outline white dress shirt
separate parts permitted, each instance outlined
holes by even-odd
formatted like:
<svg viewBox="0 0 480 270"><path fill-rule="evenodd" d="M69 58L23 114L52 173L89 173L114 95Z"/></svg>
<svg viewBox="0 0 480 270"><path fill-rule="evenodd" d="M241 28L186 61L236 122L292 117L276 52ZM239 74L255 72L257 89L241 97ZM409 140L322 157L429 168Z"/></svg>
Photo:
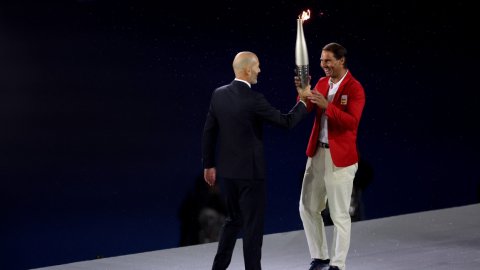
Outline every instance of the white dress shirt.
<svg viewBox="0 0 480 270"><path fill-rule="evenodd" d="M251 89L251 84L246 81L239 79L235 78L234 80L243 82L246 83Z"/></svg>
<svg viewBox="0 0 480 270"><path fill-rule="evenodd" d="M325 115L325 110L322 114L320 122L321 125L320 128L319 140L320 142L328 144L328 116ZM337 83L333 83L330 77L329 83L330 87L329 88L327 99L329 103L332 103L334 99L336 93L341 83L347 74L348 70L347 71L343 77Z"/></svg>

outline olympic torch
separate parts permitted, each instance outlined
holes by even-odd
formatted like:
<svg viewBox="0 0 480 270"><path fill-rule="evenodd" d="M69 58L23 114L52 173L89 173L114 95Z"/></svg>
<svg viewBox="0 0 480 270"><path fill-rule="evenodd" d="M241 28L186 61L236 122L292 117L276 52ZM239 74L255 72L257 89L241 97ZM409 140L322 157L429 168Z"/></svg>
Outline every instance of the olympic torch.
<svg viewBox="0 0 480 270"><path fill-rule="evenodd" d="M301 83L301 87L304 88L308 85L309 67L308 53L305 39L303 29L303 22L310 18L310 12L308 9L308 14L304 11L301 18L297 19L297 32L295 52L295 61L297 69L297 74L300 79Z"/></svg>

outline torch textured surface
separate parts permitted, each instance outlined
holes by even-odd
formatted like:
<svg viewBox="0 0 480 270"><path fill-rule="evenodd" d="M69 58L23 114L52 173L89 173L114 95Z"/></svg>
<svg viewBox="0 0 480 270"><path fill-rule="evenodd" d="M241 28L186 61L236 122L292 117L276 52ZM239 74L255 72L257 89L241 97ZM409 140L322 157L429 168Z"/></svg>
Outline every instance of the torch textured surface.
<svg viewBox="0 0 480 270"><path fill-rule="evenodd" d="M300 79L301 83L301 87L304 88L308 85L309 67L309 65L297 65L297 74Z"/></svg>

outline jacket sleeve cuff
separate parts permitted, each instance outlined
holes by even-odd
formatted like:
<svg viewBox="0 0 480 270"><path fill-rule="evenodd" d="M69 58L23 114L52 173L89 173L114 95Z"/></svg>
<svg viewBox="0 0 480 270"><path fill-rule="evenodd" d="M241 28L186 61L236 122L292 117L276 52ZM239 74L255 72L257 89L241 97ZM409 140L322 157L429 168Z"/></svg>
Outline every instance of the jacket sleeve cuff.
<svg viewBox="0 0 480 270"><path fill-rule="evenodd" d="M204 170L205 169L207 169L215 167L215 163L214 159L213 161L209 159L206 159L202 158L202 162Z"/></svg>

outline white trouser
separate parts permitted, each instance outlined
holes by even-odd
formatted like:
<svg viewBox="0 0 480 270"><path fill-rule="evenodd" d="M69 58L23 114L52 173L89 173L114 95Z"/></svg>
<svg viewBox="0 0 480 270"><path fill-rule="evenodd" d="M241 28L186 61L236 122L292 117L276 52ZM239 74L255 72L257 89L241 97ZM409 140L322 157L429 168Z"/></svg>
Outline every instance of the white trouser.
<svg viewBox="0 0 480 270"><path fill-rule="evenodd" d="M310 251L311 257L325 260L329 258L323 220L320 212L325 209L328 196L330 215L334 224L334 233L331 254L331 258L330 265L337 266L340 270L345 270L345 261L350 243L351 220L349 212L354 177L358 167L358 163L347 167L336 167L333 163L331 156L330 149L318 148L316 153L312 158L308 158L303 182L299 209Z"/></svg>

